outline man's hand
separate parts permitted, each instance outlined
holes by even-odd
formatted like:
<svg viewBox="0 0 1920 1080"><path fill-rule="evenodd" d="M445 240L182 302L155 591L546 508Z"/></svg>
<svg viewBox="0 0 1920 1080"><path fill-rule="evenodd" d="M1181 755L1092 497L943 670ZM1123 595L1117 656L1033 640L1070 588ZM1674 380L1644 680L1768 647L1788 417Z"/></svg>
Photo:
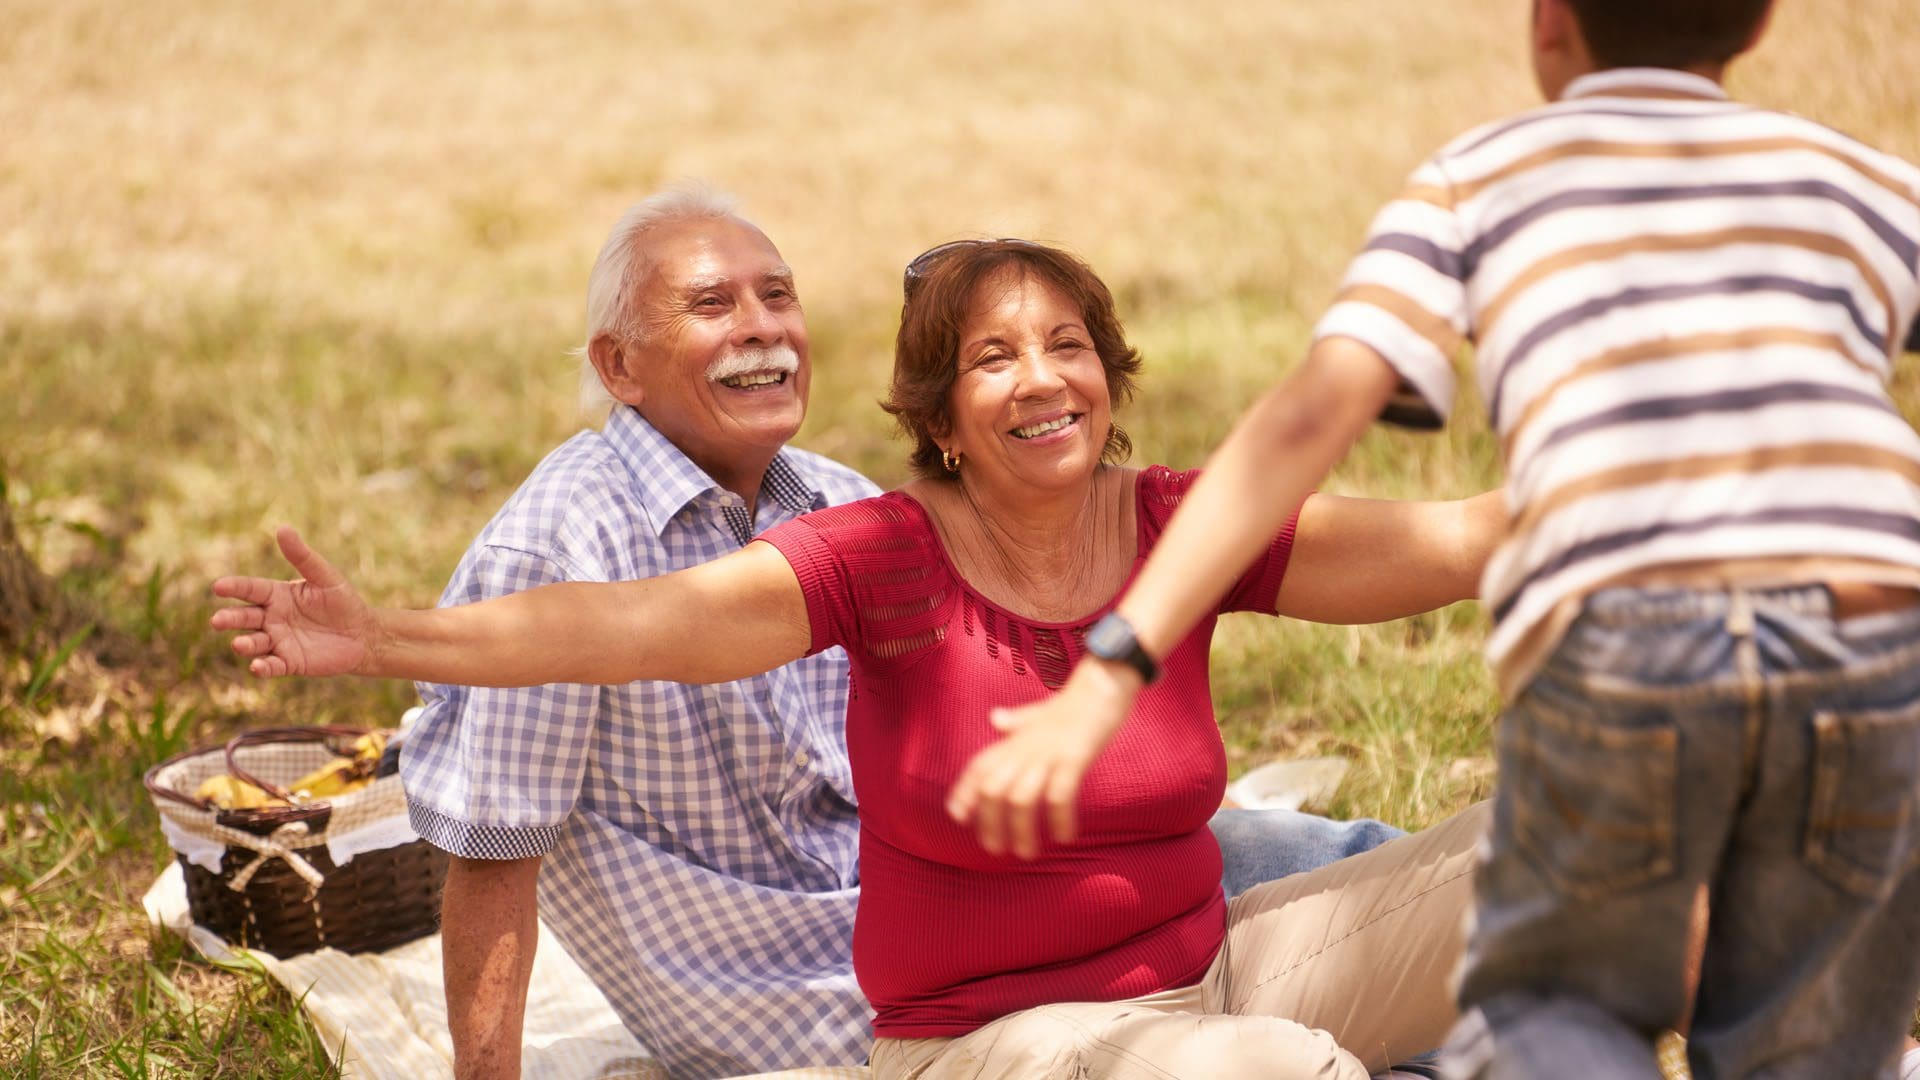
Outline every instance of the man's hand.
<svg viewBox="0 0 1920 1080"><path fill-rule="evenodd" d="M1021 859L1037 858L1042 845L1040 817L1044 814L1051 839L1065 844L1077 836L1076 803L1085 773L1123 723L1142 685L1138 674L1123 665L1088 658L1079 664L1066 684L1053 697L1016 709L995 709L990 718L995 728L1010 735L975 755L953 787L946 802L949 815L960 824L972 824L984 849L996 855L1010 850Z"/></svg>
<svg viewBox="0 0 1920 1080"><path fill-rule="evenodd" d="M340 572L307 545L291 527L282 527L275 534L281 552L303 580L284 581L247 577L223 577L212 583L214 595L243 601L241 605L215 611L210 624L217 631L240 631L231 646L238 655L252 657L249 667L253 674L265 678L289 675L319 676L367 672L378 634L374 614Z"/></svg>

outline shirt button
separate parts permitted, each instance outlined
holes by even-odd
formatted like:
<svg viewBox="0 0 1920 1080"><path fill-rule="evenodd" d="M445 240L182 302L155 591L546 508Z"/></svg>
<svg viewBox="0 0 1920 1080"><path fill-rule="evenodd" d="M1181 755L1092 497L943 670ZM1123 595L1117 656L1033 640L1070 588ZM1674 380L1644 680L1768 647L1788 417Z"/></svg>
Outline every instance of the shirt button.
<svg viewBox="0 0 1920 1080"><path fill-rule="evenodd" d="M803 751L796 754L794 758L794 764L800 768L806 768L810 762L810 756Z"/></svg>

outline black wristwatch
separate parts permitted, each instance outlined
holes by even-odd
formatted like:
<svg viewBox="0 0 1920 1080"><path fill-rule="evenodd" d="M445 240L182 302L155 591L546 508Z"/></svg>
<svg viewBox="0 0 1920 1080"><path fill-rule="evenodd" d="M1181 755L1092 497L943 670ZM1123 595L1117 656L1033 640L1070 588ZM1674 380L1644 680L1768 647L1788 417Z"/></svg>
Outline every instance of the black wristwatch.
<svg viewBox="0 0 1920 1080"><path fill-rule="evenodd" d="M1110 612L1094 623L1085 634L1085 646L1088 653L1101 659L1124 663L1138 672L1146 684L1152 684L1160 674L1160 666L1140 644L1133 627L1118 613Z"/></svg>

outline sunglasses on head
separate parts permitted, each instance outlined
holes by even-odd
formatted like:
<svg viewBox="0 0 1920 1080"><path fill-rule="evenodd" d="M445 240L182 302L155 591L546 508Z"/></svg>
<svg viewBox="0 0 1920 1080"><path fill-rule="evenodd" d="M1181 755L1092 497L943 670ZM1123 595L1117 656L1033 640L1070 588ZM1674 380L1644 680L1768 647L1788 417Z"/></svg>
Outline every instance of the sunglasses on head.
<svg viewBox="0 0 1920 1080"><path fill-rule="evenodd" d="M1043 245L1027 240L1016 238L1000 238L996 239L960 239L939 244L924 251L909 262L903 271L903 293L909 297L919 280L946 256L957 250L991 244L1001 244L1040 249Z"/></svg>

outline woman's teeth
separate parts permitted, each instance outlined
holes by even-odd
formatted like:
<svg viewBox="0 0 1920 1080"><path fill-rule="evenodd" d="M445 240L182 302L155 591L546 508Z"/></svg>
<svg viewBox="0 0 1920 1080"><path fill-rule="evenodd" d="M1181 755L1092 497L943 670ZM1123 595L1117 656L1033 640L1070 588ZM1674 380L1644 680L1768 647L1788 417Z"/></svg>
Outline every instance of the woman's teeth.
<svg viewBox="0 0 1920 1080"><path fill-rule="evenodd" d="M1065 427L1073 423L1077 418L1074 414L1069 414L1050 421L1015 429L1012 433L1015 437L1023 439L1030 439Z"/></svg>

